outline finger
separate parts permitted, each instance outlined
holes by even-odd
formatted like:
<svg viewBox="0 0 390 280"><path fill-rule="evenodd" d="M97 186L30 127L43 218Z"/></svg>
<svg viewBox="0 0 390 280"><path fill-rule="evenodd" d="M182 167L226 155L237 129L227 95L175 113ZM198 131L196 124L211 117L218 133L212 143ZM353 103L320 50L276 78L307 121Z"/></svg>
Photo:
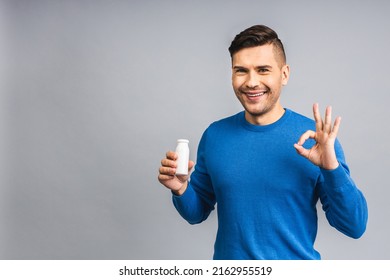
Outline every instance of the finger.
<svg viewBox="0 0 390 280"><path fill-rule="evenodd" d="M307 131L301 135L301 136L297 143L300 146L302 146L305 142L307 139L312 138L312 139L315 138L316 133L314 132L315 131L309 130Z"/></svg>
<svg viewBox="0 0 390 280"><path fill-rule="evenodd" d="M330 106L329 105L326 109L325 114L324 131L329 133L331 132L332 118L331 120L332 111L332 107Z"/></svg>
<svg viewBox="0 0 390 280"><path fill-rule="evenodd" d="M175 168L165 167L163 167L163 166L159 168L159 171L160 175L165 175L174 176L176 171L176 169Z"/></svg>
<svg viewBox="0 0 390 280"><path fill-rule="evenodd" d="M341 121L341 117L337 117L335 120L334 125L332 131L333 136L336 137L338 133Z"/></svg>
<svg viewBox="0 0 390 280"><path fill-rule="evenodd" d="M171 180L176 176L161 174L158 175L158 180L161 182Z"/></svg>
<svg viewBox="0 0 390 280"><path fill-rule="evenodd" d="M189 161L188 168L188 169L190 172L193 167L194 167L195 163L193 161Z"/></svg>
<svg viewBox="0 0 390 280"><path fill-rule="evenodd" d="M304 157L308 158L310 153L310 150L305 149L304 147L298 144L294 144L294 148L296 149L297 153Z"/></svg>
<svg viewBox="0 0 390 280"><path fill-rule="evenodd" d="M168 151L166 154L166 158L173 160L176 160L178 156L176 152L172 151Z"/></svg>
<svg viewBox="0 0 390 280"><path fill-rule="evenodd" d="M162 159L161 161L161 165L167 167L175 168L177 165L176 161L174 160L166 159Z"/></svg>
<svg viewBox="0 0 390 280"><path fill-rule="evenodd" d="M316 102L313 106L313 113L316 125L316 129L317 131L321 131L323 128L323 123L319 110L319 104L317 103Z"/></svg>

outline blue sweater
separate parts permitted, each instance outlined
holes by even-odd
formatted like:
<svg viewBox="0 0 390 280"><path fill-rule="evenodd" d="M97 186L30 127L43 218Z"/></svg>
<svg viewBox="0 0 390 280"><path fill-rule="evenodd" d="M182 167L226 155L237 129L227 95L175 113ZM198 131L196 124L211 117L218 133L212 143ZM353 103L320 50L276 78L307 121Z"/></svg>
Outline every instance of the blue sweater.
<svg viewBox="0 0 390 280"><path fill-rule="evenodd" d="M337 140L335 144L336 155L340 164L337 169L330 171L319 168L306 159L298 155L293 145L306 130L315 130L315 122L286 108L284 115L275 123L264 126L256 126L247 122L243 112L211 124L203 135L198 148L197 163L185 193L180 196L173 195L173 203L182 217L192 224L200 223L206 219L217 203L218 229L214 249L214 259L320 259L320 254L313 248L317 232L317 214L316 205L319 198L330 225L352 238L359 238L365 231L367 220L367 205L364 197L350 177L342 149ZM314 140L308 140L305 145L306 149L314 144Z"/></svg>

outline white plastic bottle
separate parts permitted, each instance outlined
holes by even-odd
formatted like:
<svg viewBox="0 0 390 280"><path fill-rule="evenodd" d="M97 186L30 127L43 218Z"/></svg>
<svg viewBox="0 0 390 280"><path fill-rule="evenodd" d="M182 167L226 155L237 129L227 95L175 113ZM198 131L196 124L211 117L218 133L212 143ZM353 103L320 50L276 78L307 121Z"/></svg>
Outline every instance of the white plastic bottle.
<svg viewBox="0 0 390 280"><path fill-rule="evenodd" d="M189 140L185 139L178 139L177 142L176 153L178 153L177 166L176 171L176 175L188 175L188 171L189 153L189 145L188 147Z"/></svg>

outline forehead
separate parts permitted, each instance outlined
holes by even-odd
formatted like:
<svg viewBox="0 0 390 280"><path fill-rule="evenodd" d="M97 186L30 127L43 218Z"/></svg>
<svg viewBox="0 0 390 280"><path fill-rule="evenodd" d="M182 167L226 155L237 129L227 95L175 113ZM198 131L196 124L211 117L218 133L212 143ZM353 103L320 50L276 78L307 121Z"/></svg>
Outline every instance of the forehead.
<svg viewBox="0 0 390 280"><path fill-rule="evenodd" d="M276 59L275 54L274 48L272 44L265 45L247 48L242 49L234 54L232 58L232 66L248 66L255 65L253 66L266 65L276 65L278 64Z"/></svg>

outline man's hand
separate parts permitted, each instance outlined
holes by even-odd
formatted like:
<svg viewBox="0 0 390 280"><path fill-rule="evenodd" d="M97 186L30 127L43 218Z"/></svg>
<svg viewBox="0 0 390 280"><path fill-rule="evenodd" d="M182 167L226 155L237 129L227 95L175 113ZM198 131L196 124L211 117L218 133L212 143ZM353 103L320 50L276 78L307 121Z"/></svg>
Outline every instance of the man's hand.
<svg viewBox="0 0 390 280"><path fill-rule="evenodd" d="M162 159L158 177L159 182L169 189L177 195L182 195L185 191L187 187L187 183L188 181L189 175L175 175L177 164L177 160L178 156L176 152L170 151L166 153L166 158ZM188 168L189 174L195 163L193 161L189 161Z"/></svg>
<svg viewBox="0 0 390 280"><path fill-rule="evenodd" d="M332 128L332 121L331 117L332 109L329 105L326 109L325 116L325 120L323 121L320 115L319 106L316 102L313 106L314 117L316 124L316 132L310 130L305 132L300 138L298 142L294 146L298 153L299 154L308 159L314 164L324 169L331 170L336 169L339 164L336 157L334 146L341 120L341 117L337 117ZM308 138L314 139L317 143L310 149L306 149L302 146Z"/></svg>

